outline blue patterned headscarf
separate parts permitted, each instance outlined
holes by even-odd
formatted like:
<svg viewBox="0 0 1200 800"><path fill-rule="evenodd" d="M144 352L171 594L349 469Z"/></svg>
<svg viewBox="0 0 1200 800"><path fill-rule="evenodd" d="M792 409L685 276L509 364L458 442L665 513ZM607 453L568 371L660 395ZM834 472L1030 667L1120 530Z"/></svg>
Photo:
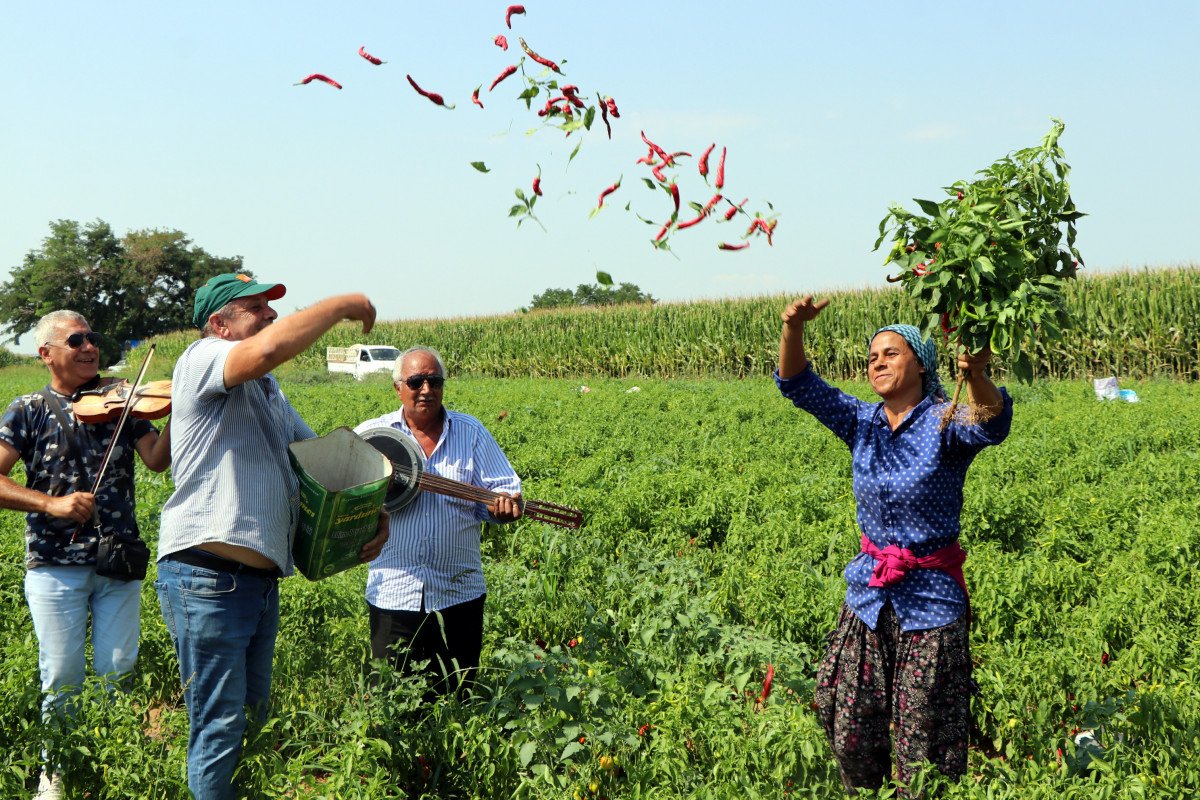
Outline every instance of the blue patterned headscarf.
<svg viewBox="0 0 1200 800"><path fill-rule="evenodd" d="M871 337L872 341L879 333L887 331L899 334L911 347L925 371L922 377L923 385L923 394L940 400L945 397L937 372L937 354L934 340L922 337L920 330L914 326L905 324L895 324L881 327Z"/></svg>

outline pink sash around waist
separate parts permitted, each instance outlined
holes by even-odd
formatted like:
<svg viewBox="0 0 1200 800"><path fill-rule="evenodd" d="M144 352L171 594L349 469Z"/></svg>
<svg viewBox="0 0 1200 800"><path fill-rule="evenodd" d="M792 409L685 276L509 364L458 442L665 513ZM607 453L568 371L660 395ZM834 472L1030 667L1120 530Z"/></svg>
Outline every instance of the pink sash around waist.
<svg viewBox="0 0 1200 800"><path fill-rule="evenodd" d="M868 586L878 588L885 588L896 584L903 580L911 569L940 569L953 578L969 599L962 566L968 555L957 541L938 550L925 557L918 557L910 550L893 544L879 550L864 533L861 538L861 549L875 560L874 570Z"/></svg>

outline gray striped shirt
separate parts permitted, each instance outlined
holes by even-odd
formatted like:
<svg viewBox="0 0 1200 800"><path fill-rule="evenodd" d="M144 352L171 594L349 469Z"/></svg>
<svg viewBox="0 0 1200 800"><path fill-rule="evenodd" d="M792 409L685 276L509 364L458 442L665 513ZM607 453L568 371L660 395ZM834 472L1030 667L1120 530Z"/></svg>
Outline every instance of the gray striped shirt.
<svg viewBox="0 0 1200 800"><path fill-rule="evenodd" d="M292 543L298 515L298 481L287 459L287 444L316 434L301 420L270 374L226 390L223 375L226 358L237 342L208 337L191 344L175 364L172 389L172 469L175 491L163 507L159 543L159 558L203 543L220 542L249 548L272 560L287 576L293 572Z"/></svg>
<svg viewBox="0 0 1200 800"><path fill-rule="evenodd" d="M422 491L410 505L389 517L390 536L380 555L369 566L365 599L379 609L416 611L421 609L423 596L425 611L436 611L478 598L486 593L480 553L480 522L493 520L483 504ZM442 433L431 456L424 461L426 472L494 491L516 494L522 483L492 436L477 418L447 409ZM362 423L354 429L359 434L371 428L391 427L413 437L401 410Z"/></svg>

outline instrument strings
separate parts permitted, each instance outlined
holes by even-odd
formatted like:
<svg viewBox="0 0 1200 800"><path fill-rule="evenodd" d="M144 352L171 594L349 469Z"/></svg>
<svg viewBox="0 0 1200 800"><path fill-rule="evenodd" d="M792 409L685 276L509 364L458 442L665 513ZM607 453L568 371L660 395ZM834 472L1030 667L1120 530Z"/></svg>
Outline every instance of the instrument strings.
<svg viewBox="0 0 1200 800"><path fill-rule="evenodd" d="M393 462L393 470L394 474L411 482L416 476L420 488L436 493L488 504L502 495L483 488L415 469L401 466ZM550 503L544 503L534 500L523 500L521 504L524 511L532 518L577 527L581 522L581 516L577 510Z"/></svg>

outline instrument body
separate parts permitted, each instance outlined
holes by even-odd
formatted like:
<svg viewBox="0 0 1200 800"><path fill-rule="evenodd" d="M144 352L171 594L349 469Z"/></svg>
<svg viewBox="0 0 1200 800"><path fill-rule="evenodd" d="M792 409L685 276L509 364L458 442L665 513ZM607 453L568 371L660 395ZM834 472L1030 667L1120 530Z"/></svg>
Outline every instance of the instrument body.
<svg viewBox="0 0 1200 800"><path fill-rule="evenodd" d="M393 470L392 483L382 508L389 513L395 513L413 502L421 490L481 503L487 505L503 495L484 488L446 478L427 472L424 466L424 457L415 443L407 436L393 428L381 427L365 431L359 435L392 462ZM577 529L583 525L583 515L579 510L560 505L522 498L519 503L523 516L533 520L571 529Z"/></svg>
<svg viewBox="0 0 1200 800"><path fill-rule="evenodd" d="M154 381L141 384L134 393L128 379L114 379L98 388L80 393L79 399L72 403L72 409L76 417L84 423L97 424L117 420L128 405L130 416L150 420L157 420L168 416L171 411L171 380Z"/></svg>

